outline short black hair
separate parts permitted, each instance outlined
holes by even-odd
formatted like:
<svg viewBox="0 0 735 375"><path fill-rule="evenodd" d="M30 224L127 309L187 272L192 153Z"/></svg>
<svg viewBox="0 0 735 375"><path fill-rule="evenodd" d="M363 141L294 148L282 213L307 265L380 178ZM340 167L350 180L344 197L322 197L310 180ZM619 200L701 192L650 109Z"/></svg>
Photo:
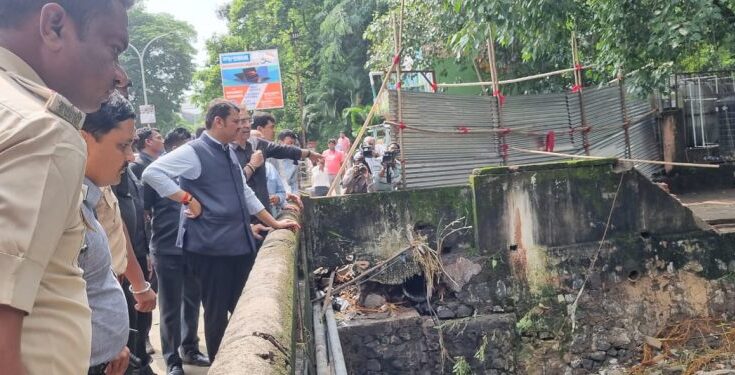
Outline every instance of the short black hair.
<svg viewBox="0 0 735 375"><path fill-rule="evenodd" d="M195 132L195 138L199 138L206 129L205 127L201 126L202 127L198 127Z"/></svg>
<svg viewBox="0 0 735 375"><path fill-rule="evenodd" d="M191 140L191 134L187 128L181 127L177 127L168 132L165 137L164 142L164 147L167 152L169 152L175 148Z"/></svg>
<svg viewBox="0 0 735 375"><path fill-rule="evenodd" d="M336 139L332 138L328 140L328 144L335 144L337 143Z"/></svg>
<svg viewBox="0 0 735 375"><path fill-rule="evenodd" d="M106 103L103 104L99 110L86 116L82 129L92 135L97 140L119 126L120 122L136 118L135 111L130 102L118 93L115 90Z"/></svg>
<svg viewBox="0 0 735 375"><path fill-rule="evenodd" d="M251 127L257 130L260 127L266 127L270 121L271 122L276 123L274 116L268 113L264 112L257 112L253 114L253 118Z"/></svg>
<svg viewBox="0 0 735 375"><path fill-rule="evenodd" d="M290 129L284 129L279 133L278 138L279 141L283 141L285 138L290 137L295 140L297 140L297 136L296 136L295 132Z"/></svg>
<svg viewBox="0 0 735 375"><path fill-rule="evenodd" d="M240 109L232 102L227 100L221 99L214 99L209 105L205 119L205 128L210 130L216 117L221 117L219 118L225 119L233 113L239 113Z"/></svg>
<svg viewBox="0 0 735 375"><path fill-rule="evenodd" d="M154 132L160 133L159 129L147 127L141 127L136 130L136 139L134 145L137 151L142 151L145 147L146 140L150 139L153 136Z"/></svg>
<svg viewBox="0 0 735 375"><path fill-rule="evenodd" d="M45 5L51 3L59 4L66 12L77 24L83 32L90 21L91 17L107 13L113 2L119 2L123 4L126 9L130 9L136 0L57 0L53 1L45 0L0 0L0 28L10 28L18 26L28 15L35 11L39 10Z"/></svg>

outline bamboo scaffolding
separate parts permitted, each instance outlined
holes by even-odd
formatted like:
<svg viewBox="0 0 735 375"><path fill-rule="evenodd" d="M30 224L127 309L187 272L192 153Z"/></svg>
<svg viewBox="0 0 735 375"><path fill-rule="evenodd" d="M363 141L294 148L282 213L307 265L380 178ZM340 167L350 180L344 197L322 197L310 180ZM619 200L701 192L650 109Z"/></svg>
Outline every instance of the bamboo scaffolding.
<svg viewBox="0 0 735 375"><path fill-rule="evenodd" d="M356 150L358 149L363 137L377 110L381 96L386 92L387 85L392 72L395 70L399 73L397 78L397 82L400 82L400 60L401 48L398 44L396 56L393 60L391 67L387 71L380 88L369 113L364 122L349 151L346 155L335 178L330 187L327 196L331 196L335 191L337 186L340 182L341 178L345 171ZM403 19L403 10L404 0L402 0L401 20L400 21L402 25ZM402 163L403 161L403 150L402 139L401 142L401 151ZM399 104L400 102L401 98L399 90L398 96ZM399 45L400 43L400 37L397 38ZM405 172L401 174L405 177Z"/></svg>
<svg viewBox="0 0 735 375"><path fill-rule="evenodd" d="M379 99L386 90L387 85L391 72L395 69L396 61L394 60L392 65L388 70L388 74L383 78L383 82L369 113L365 120L365 121L354 141L349 151L345 156L340 168L326 196L331 196L334 192L336 187L339 183L344 172L348 164L348 161L351 160L361 141L378 108Z"/></svg>

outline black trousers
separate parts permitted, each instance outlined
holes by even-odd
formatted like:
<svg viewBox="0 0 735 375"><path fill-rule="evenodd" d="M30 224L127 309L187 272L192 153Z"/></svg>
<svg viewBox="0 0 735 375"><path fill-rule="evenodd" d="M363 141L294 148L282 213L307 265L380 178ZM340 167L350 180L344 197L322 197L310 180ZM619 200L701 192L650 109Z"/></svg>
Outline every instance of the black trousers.
<svg viewBox="0 0 735 375"><path fill-rule="evenodd" d="M198 283L184 265L184 255L155 255L155 268L158 281L158 293L160 320L160 331L163 356L168 366L181 365L182 361L179 352L179 347L183 353L199 352L199 339L197 333L201 299L200 288Z"/></svg>
<svg viewBox="0 0 735 375"><path fill-rule="evenodd" d="M205 338L209 359L213 362L217 353L231 314L234 310L255 260L255 254L236 256L207 256L184 251L186 265L200 285L202 301L204 312L204 322Z"/></svg>
<svg viewBox="0 0 735 375"><path fill-rule="evenodd" d="M132 294L129 290L130 284L126 279L122 285L128 305L128 309L131 331L127 345L133 355L140 359L142 365L148 365L151 361L151 357L146 350L146 344L152 324L152 312L145 313L139 312L134 308L136 303ZM154 290L158 289L155 278L152 280L147 269L147 261L146 257L136 257L143 271L145 280L151 283Z"/></svg>

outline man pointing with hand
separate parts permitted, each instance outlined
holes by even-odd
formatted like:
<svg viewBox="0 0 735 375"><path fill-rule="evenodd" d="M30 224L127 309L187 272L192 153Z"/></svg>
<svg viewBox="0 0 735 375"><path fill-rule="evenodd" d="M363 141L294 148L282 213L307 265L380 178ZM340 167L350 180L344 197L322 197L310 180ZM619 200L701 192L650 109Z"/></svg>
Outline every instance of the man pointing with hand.
<svg viewBox="0 0 735 375"><path fill-rule="evenodd" d="M264 224L275 229L299 229L299 224L292 220L275 220L247 185L237 158L229 145L241 129L238 107L229 101L215 100L210 105L206 115L206 130L201 137L154 161L142 174L143 181L147 183L161 195L182 203L186 207L180 227L177 241L183 250L185 263L200 284L205 315L205 337L210 360L214 361L228 321L228 314L233 312L244 286L255 259L256 247L250 228L250 216L254 215ZM179 178L180 186L174 183L173 178Z"/></svg>

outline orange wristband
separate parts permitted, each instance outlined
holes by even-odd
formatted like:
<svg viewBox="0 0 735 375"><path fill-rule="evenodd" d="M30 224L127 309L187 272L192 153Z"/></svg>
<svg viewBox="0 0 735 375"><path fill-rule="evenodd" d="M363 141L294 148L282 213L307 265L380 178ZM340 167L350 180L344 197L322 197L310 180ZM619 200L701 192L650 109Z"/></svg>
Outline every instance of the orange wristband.
<svg viewBox="0 0 735 375"><path fill-rule="evenodd" d="M190 193L186 192L184 192L184 196L182 197L181 202L184 205L188 205L191 201L193 197L192 197Z"/></svg>

